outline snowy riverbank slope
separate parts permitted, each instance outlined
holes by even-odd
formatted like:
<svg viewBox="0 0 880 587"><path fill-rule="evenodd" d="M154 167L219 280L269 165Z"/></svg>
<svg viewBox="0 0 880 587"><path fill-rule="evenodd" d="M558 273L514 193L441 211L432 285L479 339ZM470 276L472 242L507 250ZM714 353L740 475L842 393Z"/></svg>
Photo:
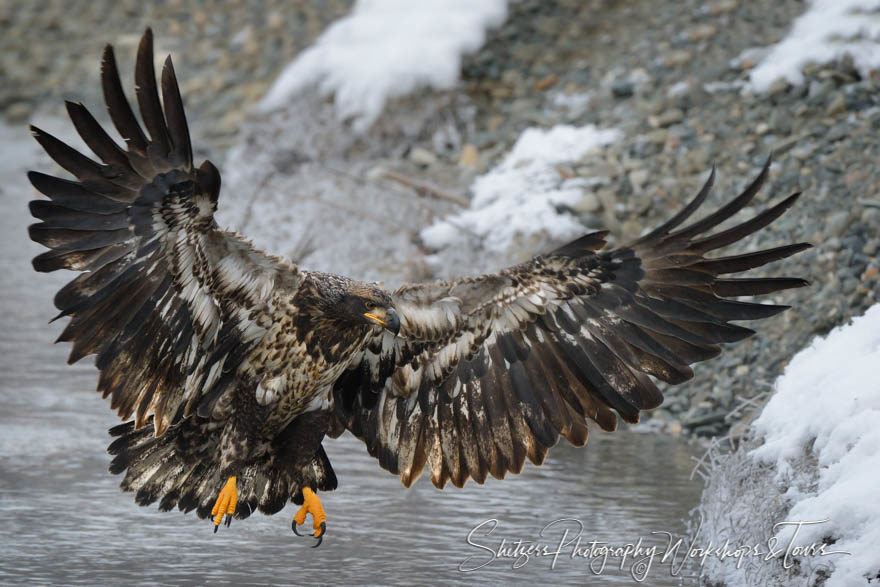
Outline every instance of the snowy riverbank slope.
<svg viewBox="0 0 880 587"><path fill-rule="evenodd" d="M780 42L763 50L757 50L752 53L763 55L760 62L750 73L749 79L753 87L760 91L766 91L778 80L782 78L794 84L801 84L805 81L802 69L810 63L819 64L827 63L847 57L861 76L866 77L880 66L880 45L877 41L880 30L880 0L811 0L805 13L795 20L789 34Z"/></svg>
<svg viewBox="0 0 880 587"><path fill-rule="evenodd" d="M808 556L791 549L788 557L750 558L738 569L734 558L722 561L711 557L705 569L707 579L727 585L813 585L819 576L827 577L826 587L866 585L880 573L880 502L877 498L880 481L880 428L876 425L880 414L880 305L876 305L848 325L837 328L824 338L818 338L794 357L774 387L776 391L753 426L753 439L728 456L715 455L709 467L709 480L698 513L704 519L697 544L765 544L774 536L778 550L784 553L789 546L821 545Z"/></svg>
<svg viewBox="0 0 880 587"><path fill-rule="evenodd" d="M486 29L500 25L506 16L507 0L423 0L417 3L406 0L359 0L348 15L336 21L305 51L281 73L259 105L265 110L284 108L290 104L291 97L302 90L317 85L322 93L333 95L337 114L341 119L354 119L354 127L360 131L366 131L379 116L388 101L426 87L441 91L454 87L459 78L463 54L477 51L486 40Z"/></svg>

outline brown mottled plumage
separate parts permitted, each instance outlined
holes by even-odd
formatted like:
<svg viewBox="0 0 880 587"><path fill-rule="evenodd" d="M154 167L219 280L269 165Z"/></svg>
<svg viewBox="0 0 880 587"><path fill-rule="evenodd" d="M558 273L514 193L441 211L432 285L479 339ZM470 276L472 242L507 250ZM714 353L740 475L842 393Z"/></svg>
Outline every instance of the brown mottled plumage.
<svg viewBox="0 0 880 587"><path fill-rule="evenodd" d="M303 488L334 490L337 480L320 442L350 429L385 468L410 485L427 465L437 487L519 471L527 458L539 465L560 434L577 446L587 442L587 419L613 431L618 415L630 423L663 401L653 379L675 384L693 377L689 365L718 355L721 343L741 340L754 332L729 321L766 318L786 308L724 299L770 293L807 284L799 278L721 278L789 256L809 246L799 244L728 257L707 258L703 255L744 238L773 221L795 202L796 194L734 228L707 234L749 204L768 174L768 166L739 197L701 220L681 227L706 199L715 171L695 199L664 225L625 247L602 252L604 232L589 234L544 256L495 274L403 287L392 293L339 276L301 270L279 258L258 251L236 234L220 230L214 219L221 176L209 161L195 168L182 103L170 57L165 63L158 87L153 69L152 36L148 30L139 47L135 76L137 99L147 138L124 95L111 47L104 52L102 82L110 116L126 145L117 146L82 105L68 103L68 111L80 135L101 162L90 159L36 127L33 135L59 165L77 177L74 182L31 171L32 185L50 199L31 202L31 212L43 222L30 227L31 238L51 249L33 260L38 272L67 268L82 272L56 294L55 305L71 320L58 340L73 342L70 362L94 353L100 373L98 388L127 423L112 429L112 472L126 472L122 487L137 492L137 501L207 515L227 476L238 476L238 518L258 509L273 514L291 499L301 502Z"/></svg>

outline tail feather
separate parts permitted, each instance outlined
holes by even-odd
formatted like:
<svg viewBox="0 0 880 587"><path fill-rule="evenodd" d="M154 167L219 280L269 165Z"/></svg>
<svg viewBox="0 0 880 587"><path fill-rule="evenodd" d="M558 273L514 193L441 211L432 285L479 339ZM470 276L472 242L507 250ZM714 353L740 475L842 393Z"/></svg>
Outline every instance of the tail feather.
<svg viewBox="0 0 880 587"><path fill-rule="evenodd" d="M246 469L243 474L239 476L239 484L240 492L239 505L244 507L237 508L237 516L246 517L258 509L264 514L271 515L276 513L283 509L291 497L291 488L292 480L277 468L264 469L251 466Z"/></svg>
<svg viewBox="0 0 880 587"><path fill-rule="evenodd" d="M135 500L140 505L149 505L161 499L160 509L167 511L177 506L184 511L195 509L210 500L212 505L221 486L219 461L211 458L211 454L219 454L219 434L215 434L204 446L204 453L190 442L193 433L198 431L188 419L169 428L163 436L155 437L152 425L135 428L133 420L110 430L110 434L117 437L108 448L108 452L115 456L110 465L110 472L115 474L126 473L120 485L123 490L136 493Z"/></svg>
<svg viewBox="0 0 880 587"><path fill-rule="evenodd" d="M115 437L107 452L114 456L109 469L114 474L126 473L120 485L123 490L135 493L135 501L140 505L149 505L159 501L160 511L170 511L176 507L183 512L195 511L200 518L209 518L218 493L226 480L221 475L219 457L220 429L207 431L192 420L187 419L171 427L162 436L154 437L152 425L135 428L133 421L111 428L110 434ZM306 471L294 476L288 467L279 466L280 456L273 445L265 455L242 470L237 479L239 499L235 516L242 519L257 511L270 515L278 512L290 501L302 504L302 488L299 478L306 478L314 488L323 491L331 491L337 488L337 479L322 446Z"/></svg>

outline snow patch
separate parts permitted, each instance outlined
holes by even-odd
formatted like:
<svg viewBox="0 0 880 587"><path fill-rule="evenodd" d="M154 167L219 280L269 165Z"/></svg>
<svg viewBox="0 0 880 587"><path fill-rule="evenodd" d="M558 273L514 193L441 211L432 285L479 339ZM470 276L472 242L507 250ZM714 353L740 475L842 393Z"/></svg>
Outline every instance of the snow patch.
<svg viewBox="0 0 880 587"><path fill-rule="evenodd" d="M823 339L818 339L794 358L776 384L776 392L754 424L755 431L765 442L751 453L758 460L775 465L778 480L795 473L791 463L810 445L818 470L815 486L803 490L794 486L786 495L793 503L787 518L795 520L829 520L826 524L803 527L798 534L799 541L816 542L829 535L837 539L832 550L851 552L851 556L836 557L836 566L826 586L855 585L880 572L880 554L876 551L880 540L880 502L877 498L880 485L880 387L880 306L874 306L850 324L836 329ZM787 544L795 528L788 527L778 534L780 541Z"/></svg>
<svg viewBox="0 0 880 587"><path fill-rule="evenodd" d="M719 561L710 559L704 570L704 579L729 585L764 584L819 584L826 577L825 587L864 585L880 571L880 502L876 498L880 481L880 426L880 377L876 374L880 359L880 305L876 305L848 325L837 328L824 338L818 338L794 357L776 383L775 392L752 427L752 435L738 450L725 454L712 449L707 456L708 481L697 513L702 523L699 542L764 545L774 538L778 549L791 545L823 544L829 536L836 542L824 545L825 556L792 556L789 562L796 563L786 568L781 558L752 558L740 567L733 560ZM786 522L805 522L802 526L776 524Z"/></svg>
<svg viewBox="0 0 880 587"><path fill-rule="evenodd" d="M573 205L582 197L589 180L584 178L565 179L557 169L557 165L577 161L592 149L612 143L620 138L621 134L617 129L598 129L592 125L581 127L560 125L547 130L531 128L524 131L511 151L500 164L474 181L471 188L473 194L470 209L450 216L421 231L421 239L430 248L441 249L454 244L464 233L479 238L485 250L497 253L506 251L517 241L544 232L555 241L571 238L584 233L584 228L571 214L559 209Z"/></svg>
<svg viewBox="0 0 880 587"><path fill-rule="evenodd" d="M420 0L358 0L351 13L333 24L319 37L313 46L303 52L280 75L260 104L263 111L285 107L292 96L307 87L318 84L321 93L334 95L336 111L340 119L354 118L354 130L365 131L381 113L386 102L422 87L449 89L458 81L462 54L475 51L484 43L487 29L502 24L506 16L507 0Z"/></svg>
<svg viewBox="0 0 880 587"><path fill-rule="evenodd" d="M811 62L824 63L841 58L848 53L852 57L855 67L864 75L880 65L880 0L812 0L807 11L796 20L786 38L772 47L750 74L750 83L756 91L766 91L778 78L785 78L795 85L803 82L802 67Z"/></svg>

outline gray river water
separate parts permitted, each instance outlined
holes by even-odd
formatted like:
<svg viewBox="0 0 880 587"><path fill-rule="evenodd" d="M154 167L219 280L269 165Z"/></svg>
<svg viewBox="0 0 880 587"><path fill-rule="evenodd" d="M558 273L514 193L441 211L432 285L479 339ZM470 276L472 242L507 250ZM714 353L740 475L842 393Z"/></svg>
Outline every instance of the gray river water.
<svg viewBox="0 0 880 587"><path fill-rule="evenodd" d="M689 478L697 448L670 437L624 431L613 435L594 432L586 448L577 450L563 443L553 449L542 468L527 465L522 475L456 490L436 491L425 477L407 491L396 478L383 471L351 435L324 443L340 480L340 490L322 496L330 528L321 548L311 550L312 538L296 538L289 529L295 505L272 517L257 515L212 535L210 523L178 512L164 513L135 505L132 495L118 491L119 478L108 474L107 430L117 420L94 389L97 374L88 359L72 367L65 365L69 344L51 345L64 324L46 324L53 314L52 295L71 275L42 275L32 272L29 259L41 249L27 239L26 226L32 222L25 204L33 196L22 172L38 158L25 133L0 127L0 305L0 574L0 583L118 584L122 583L179 584L379 583L383 584L494 583L635 584L631 559L609 558L606 568L596 575L602 558L573 557L577 522L562 522L540 533L548 523L565 518L580 521L582 550L593 540L620 546L638 541L663 547L668 540L652 531L684 536L687 513L698 501L702 483ZM502 542L536 541L556 551L567 529L566 545L554 563L550 556L524 558L499 558L489 563L489 552ZM655 559L644 585L694 585L694 569L686 569L675 575L671 566ZM484 525L468 543L470 529L487 520L498 520L491 536ZM472 573L460 570L488 563Z"/></svg>

